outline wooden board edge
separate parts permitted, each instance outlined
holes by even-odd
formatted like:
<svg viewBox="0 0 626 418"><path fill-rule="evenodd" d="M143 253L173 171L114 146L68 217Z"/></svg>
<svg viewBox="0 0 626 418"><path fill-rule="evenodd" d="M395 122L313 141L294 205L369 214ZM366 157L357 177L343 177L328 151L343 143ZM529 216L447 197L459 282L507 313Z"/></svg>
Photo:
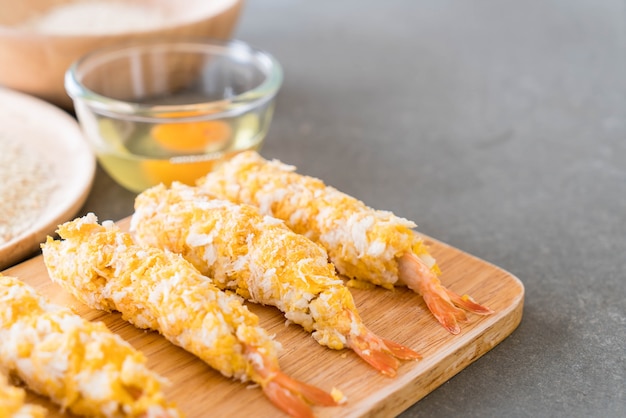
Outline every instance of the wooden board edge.
<svg viewBox="0 0 626 418"><path fill-rule="evenodd" d="M512 333L520 323L522 319L524 300L524 286L518 278L499 267L428 236L423 238L432 241L445 248L489 266L490 270L497 271L498 275L515 296L507 300L507 307L491 316L480 325L459 335L458 343L446 351L423 361L424 367L397 376L394 383L355 405L349 410L342 411L338 408L321 408L317 410L319 417L391 417L396 416L420 400L492 349ZM116 222L123 228L127 228L129 217ZM18 269L19 264L7 270Z"/></svg>
<svg viewBox="0 0 626 418"><path fill-rule="evenodd" d="M488 327L475 329L470 335L466 335L467 341L456 350L432 361L432 366L418 375L407 375L398 377L400 381L406 380L395 387L400 389L384 394L377 399L371 399L367 405L363 404L351 414L345 415L346 418L369 418L394 417L401 413L429 394L484 355L512 334L522 321L524 304L524 287L522 282L512 274L506 272L508 276L520 289L518 297L506 310L498 312L497 316ZM498 267L493 266L499 270L505 271ZM432 374L437 374L433 379Z"/></svg>

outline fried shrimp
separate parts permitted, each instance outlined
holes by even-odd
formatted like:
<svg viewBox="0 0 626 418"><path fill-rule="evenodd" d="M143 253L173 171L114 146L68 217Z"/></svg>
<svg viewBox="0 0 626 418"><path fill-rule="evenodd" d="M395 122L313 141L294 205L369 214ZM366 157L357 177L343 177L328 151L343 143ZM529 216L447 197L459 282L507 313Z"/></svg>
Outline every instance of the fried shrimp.
<svg viewBox="0 0 626 418"><path fill-rule="evenodd" d="M68 309L48 302L32 288L16 278L0 275L0 365L0 369L16 375L32 390L48 397L65 411L81 416L112 418L132 417L143 418L175 418L182 415L166 401L162 389L167 381L148 369L146 357L100 322L89 322Z"/></svg>
<svg viewBox="0 0 626 418"><path fill-rule="evenodd" d="M217 200L198 188L175 183L169 189L161 185L147 190L137 197L130 230L141 244L163 248L181 254L190 261L203 273L213 278L216 285L223 289L231 289L250 301L276 307L284 313L287 320L300 325L314 337L318 343L333 349L350 348L371 365L385 375L394 376L399 365L399 359L418 359L420 354L402 345L377 336L363 324L349 290L338 276L324 249L307 238L292 231L280 220L259 214L257 208L249 205L238 205L225 200Z"/></svg>
<svg viewBox="0 0 626 418"><path fill-rule="evenodd" d="M247 309L240 297L220 291L208 277L202 276L193 266L179 255L154 248L146 248L136 245L129 234L121 231L109 220L99 224L94 214L89 215L59 226L58 232L62 240L49 239L42 245L44 260L52 279L92 308L120 312L123 318L140 328L156 330L170 341L197 356L223 375L243 382L250 381L259 384L266 396L278 407L294 417L312 417L311 404L334 406L338 403L329 393L291 378L281 371L278 362L279 344L260 326L258 317Z"/></svg>
<svg viewBox="0 0 626 418"><path fill-rule="evenodd" d="M373 210L358 200L324 184L321 180L296 173L295 168L277 161L266 161L257 152L249 151L236 156L198 181L200 187L220 198L257 206L263 214L281 219L294 231L301 234L322 245L328 252L330 259L341 274L351 279L363 281L388 288L398 285L405 285L422 296L429 309L438 321L452 334L460 333L460 323L467 320L466 311L484 315L492 313L491 309L477 303L468 295L461 296L446 288L439 279L439 268L422 239L414 233L415 224L388 211Z"/></svg>

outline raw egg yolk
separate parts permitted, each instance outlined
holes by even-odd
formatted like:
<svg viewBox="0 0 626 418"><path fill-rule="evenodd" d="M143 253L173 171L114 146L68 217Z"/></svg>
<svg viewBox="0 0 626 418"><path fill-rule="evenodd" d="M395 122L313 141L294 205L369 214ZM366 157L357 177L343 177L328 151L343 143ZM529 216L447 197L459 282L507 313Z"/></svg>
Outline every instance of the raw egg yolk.
<svg viewBox="0 0 626 418"><path fill-rule="evenodd" d="M161 124L154 126L151 130L152 137L165 149L176 152L185 153L199 153L205 151L208 145L217 145L226 142L231 138L232 132L230 125L222 121L216 120L212 121L207 121L187 123L173 123Z"/></svg>
<svg viewBox="0 0 626 418"><path fill-rule="evenodd" d="M151 135L164 149L178 153L185 154L203 153L209 148L219 148L221 144L228 142L232 136L232 129L228 123L218 120L176 123L167 123L156 125L151 129ZM167 161L147 160L142 162L142 169L149 181L154 184L163 183L169 186L172 182L177 181L194 186L197 180L212 170L216 162L211 160L174 163ZM195 112L178 112L167 116L194 116Z"/></svg>

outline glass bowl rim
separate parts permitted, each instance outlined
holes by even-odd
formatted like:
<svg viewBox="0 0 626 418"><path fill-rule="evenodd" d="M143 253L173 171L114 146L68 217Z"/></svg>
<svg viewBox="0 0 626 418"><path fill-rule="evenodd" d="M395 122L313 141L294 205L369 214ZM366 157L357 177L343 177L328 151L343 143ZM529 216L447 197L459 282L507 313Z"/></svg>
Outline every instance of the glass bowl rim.
<svg viewBox="0 0 626 418"><path fill-rule="evenodd" d="M206 119L208 113L213 119L236 116L258 107L273 99L283 82L283 70L279 62L269 53L237 39L223 40L208 38L183 38L185 39L155 40L119 44L96 49L84 55L73 62L65 73L65 90L74 102L81 101L88 105L92 111L108 116L136 120L164 120L189 121L199 118ZM183 47L206 51L223 56L231 55L233 49L242 50L251 56L258 58L268 70L265 79L256 87L224 100L186 104L164 105L144 104L120 100L105 96L87 88L79 80L78 74L82 66L89 64L93 60L104 59L114 54L121 54L139 48L147 51L151 49L174 49ZM185 115L196 114L200 116L189 116L175 117L171 115L176 112ZM99 65L97 61L91 65Z"/></svg>

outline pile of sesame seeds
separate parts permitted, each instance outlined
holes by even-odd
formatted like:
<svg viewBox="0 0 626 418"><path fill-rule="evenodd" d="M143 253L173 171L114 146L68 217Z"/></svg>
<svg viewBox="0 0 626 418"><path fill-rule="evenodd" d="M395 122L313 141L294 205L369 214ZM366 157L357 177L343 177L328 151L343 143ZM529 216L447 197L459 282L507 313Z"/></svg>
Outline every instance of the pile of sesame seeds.
<svg viewBox="0 0 626 418"><path fill-rule="evenodd" d="M26 231L33 226L48 203L55 186L54 176L50 173L53 168L52 164L36 148L5 133L0 132L0 245L7 243Z"/></svg>

